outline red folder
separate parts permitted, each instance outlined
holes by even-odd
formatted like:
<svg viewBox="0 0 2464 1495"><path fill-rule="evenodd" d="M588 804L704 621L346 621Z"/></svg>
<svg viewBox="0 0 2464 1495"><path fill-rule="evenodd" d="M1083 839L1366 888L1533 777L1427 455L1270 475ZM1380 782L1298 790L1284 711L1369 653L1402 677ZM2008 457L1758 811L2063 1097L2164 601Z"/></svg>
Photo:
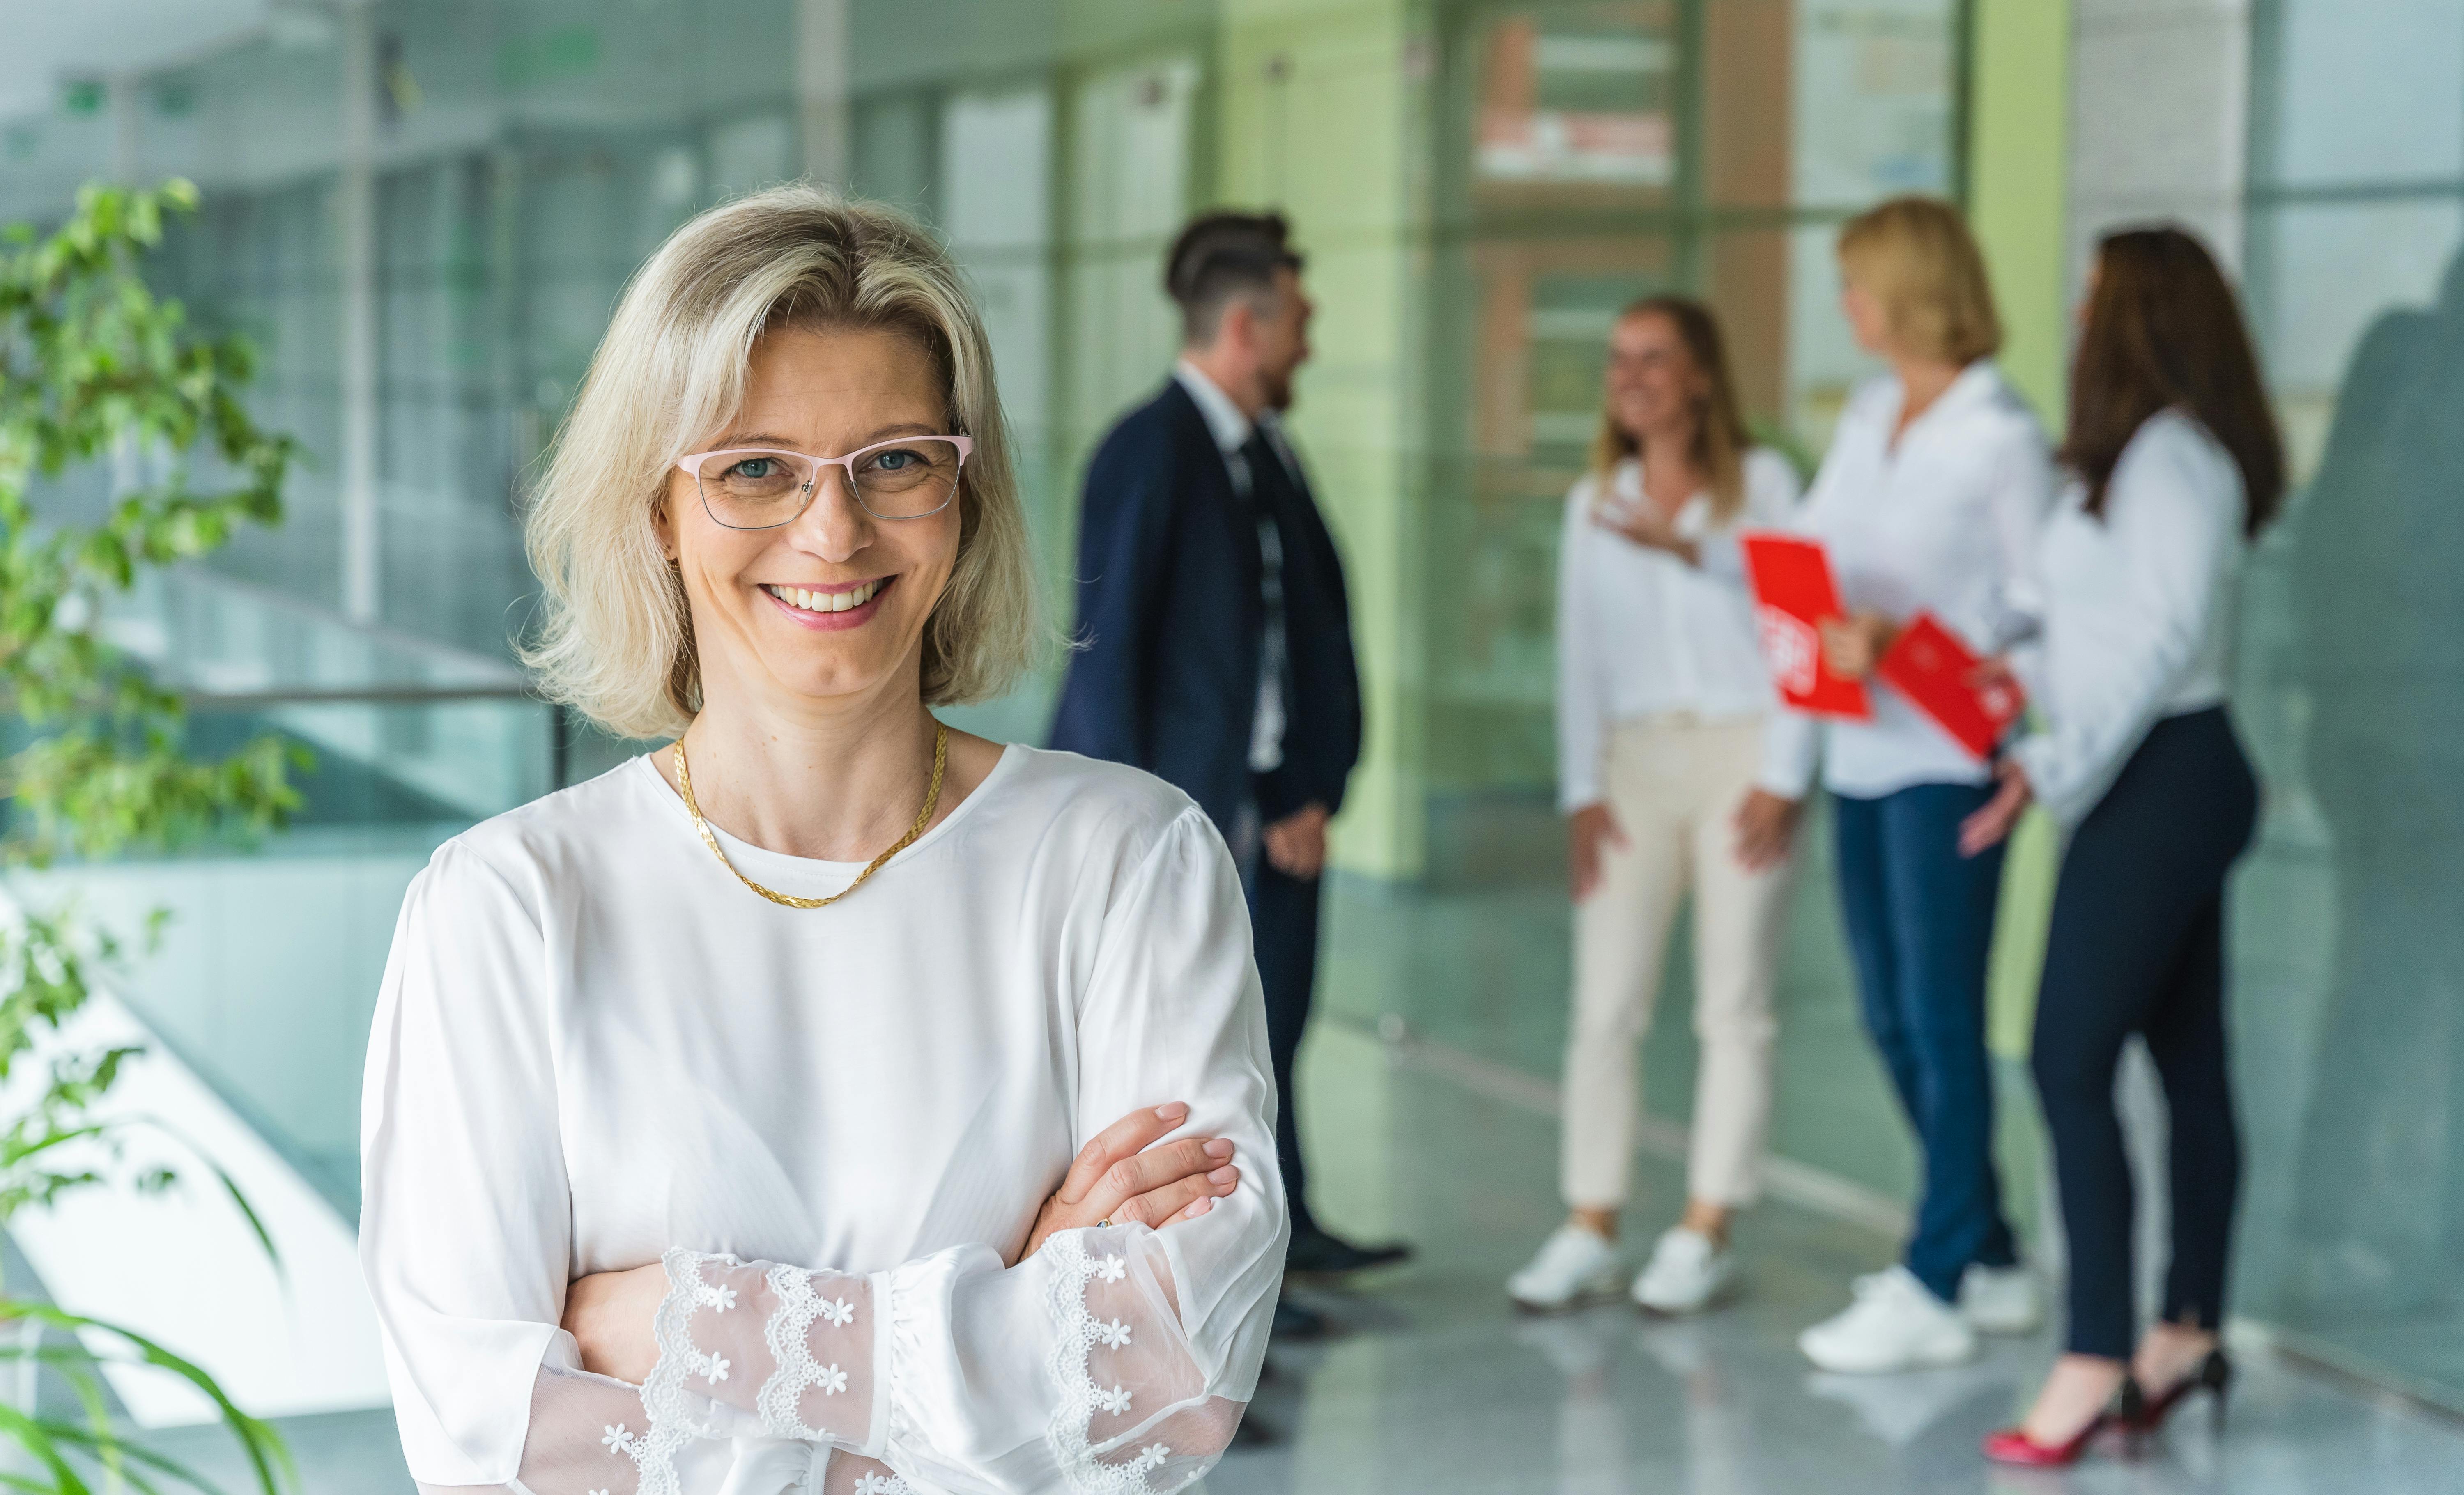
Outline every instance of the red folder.
<svg viewBox="0 0 2464 1495"><path fill-rule="evenodd" d="M1779 532L1749 532L1740 537L1746 567L1756 605L1757 626L1765 656L1782 698L1791 707L1813 714L1866 720L1871 715L1870 701L1862 683L1833 674L1823 663L1817 626L1823 621L1846 615L1824 551L1818 542Z"/></svg>
<svg viewBox="0 0 2464 1495"><path fill-rule="evenodd" d="M2014 681L2001 679L1980 687L1974 679L1980 661L1962 641L1929 614L1921 612L1902 630L1876 669L1879 675L1962 744L1974 757L1985 759L2024 707L2025 696Z"/></svg>

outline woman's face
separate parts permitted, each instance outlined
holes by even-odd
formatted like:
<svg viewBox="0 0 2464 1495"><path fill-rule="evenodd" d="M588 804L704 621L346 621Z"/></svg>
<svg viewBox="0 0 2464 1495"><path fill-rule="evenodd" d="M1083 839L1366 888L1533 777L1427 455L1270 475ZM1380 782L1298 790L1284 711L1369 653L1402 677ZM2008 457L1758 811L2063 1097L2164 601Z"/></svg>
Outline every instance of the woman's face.
<svg viewBox="0 0 2464 1495"><path fill-rule="evenodd" d="M1671 318L1653 311L1620 318L1611 334L1607 376L1610 409L1621 429L1634 438L1673 434L1690 437L1701 403L1708 397L1708 378L1697 365Z"/></svg>
<svg viewBox="0 0 2464 1495"><path fill-rule="evenodd" d="M1893 351L1888 317L1881 300L1846 274L1843 266L1841 300L1842 311L1860 348L1876 356L1890 357Z"/></svg>
<svg viewBox="0 0 2464 1495"><path fill-rule="evenodd" d="M964 495L931 516L894 520L877 519L855 501L841 468L823 468L809 505L799 517L771 530L734 530L714 519L692 474L672 469L655 521L660 539L678 563L691 609L706 701L716 705L732 692L842 700L892 687L914 691L924 627L956 564ZM696 444L695 451L767 448L838 457L899 436L951 433L949 414L932 357L908 335L877 329L791 327L765 334L754 347L744 406L734 422ZM870 599L842 609L810 606L815 592L836 601L868 588Z"/></svg>

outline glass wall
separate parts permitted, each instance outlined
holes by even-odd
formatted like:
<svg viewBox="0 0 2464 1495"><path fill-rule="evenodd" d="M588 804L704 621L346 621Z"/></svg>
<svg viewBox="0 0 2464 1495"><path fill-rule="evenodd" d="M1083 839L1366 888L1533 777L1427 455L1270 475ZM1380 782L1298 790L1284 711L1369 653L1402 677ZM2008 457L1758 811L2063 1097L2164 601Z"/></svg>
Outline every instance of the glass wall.
<svg viewBox="0 0 2464 1495"><path fill-rule="evenodd" d="M2242 1066L2255 1160L2244 1230L2253 1308L2304 1336L2316 1352L2401 1376L2452 1405L2464 1406L2464 7L2452 0L2393 0L2363 8L2312 0L2274 0L2255 8L2247 256L2249 295L2294 457L2298 491L2288 517L2265 541L2248 582L2240 713L2270 786L2266 827L2236 909Z"/></svg>

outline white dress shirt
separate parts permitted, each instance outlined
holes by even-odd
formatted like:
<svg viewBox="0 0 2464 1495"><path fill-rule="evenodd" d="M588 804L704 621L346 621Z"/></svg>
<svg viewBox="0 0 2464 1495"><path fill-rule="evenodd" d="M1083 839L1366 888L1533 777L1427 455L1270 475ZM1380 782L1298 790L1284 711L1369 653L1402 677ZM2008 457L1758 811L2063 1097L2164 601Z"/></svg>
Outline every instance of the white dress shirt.
<svg viewBox="0 0 2464 1495"><path fill-rule="evenodd" d="M2037 798L2065 824L2076 824L2094 807L2156 721L2215 706L2227 700L2246 506L2242 474L2229 453L2195 418L2168 409L2147 419L2132 436L2111 476L2101 519L2084 512L2085 485L2073 481L2045 529L2040 556L2044 615L2040 645L2015 651L2013 664L2033 695L2046 726L2012 747Z"/></svg>
<svg viewBox="0 0 2464 1495"><path fill-rule="evenodd" d="M1262 561L1262 605L1264 620L1258 701L1255 709L1248 764L1253 773L1269 773L1283 762L1282 741L1287 722L1283 686L1287 644L1282 600L1280 533L1271 516L1261 513L1257 519ZM1254 431L1262 428L1279 453L1285 452L1284 441L1270 414L1255 424L1202 370L1186 359L1177 361L1173 375L1197 405L1223 458L1235 492L1246 503L1254 492L1245 448Z"/></svg>
<svg viewBox="0 0 2464 1495"><path fill-rule="evenodd" d="M1568 812L1602 801L1601 770L1609 728L1615 724L1677 713L1710 720L1752 719L1771 713L1776 700L1758 645L1750 602L1737 585L1657 549L1639 545L1599 521L1603 507L1644 502L1640 461L1628 457L1610 473L1605 495L1594 474L1579 479L1568 495L1559 557L1556 640L1560 809ZM1743 502L1737 516L1715 525L1709 494L1697 494L1679 510L1675 523L1681 537L1710 546L1745 528L1776 528L1792 522L1798 494L1796 476L1784 456L1756 447L1743 455Z"/></svg>
<svg viewBox="0 0 2464 1495"><path fill-rule="evenodd" d="M710 854L677 795L647 757L476 826L442 846L407 893L374 1023L364 1088L363 1262L383 1328L406 1461L422 1486L521 1486L538 1495L635 1487L679 1495L777 1495L860 1457L880 1487L1008 1492L1112 1487L1134 1460L1169 1489L1209 1462L1157 1420L1249 1398L1282 1273L1285 1224L1263 1008L1241 884L1221 837L1185 795L1134 769L1012 745L975 792L841 904L800 910L765 902ZM1166 1226L1068 1231L1007 1268L1079 1146L1135 1108L1188 1104L1183 1132L1232 1140L1242 1182L1201 1218ZM584 1373L560 1319L572 1278L665 1260L676 1287L657 1318L660 1367L641 1388ZM842 891L861 868L770 852L719 833L727 856L746 876L795 896Z"/></svg>
<svg viewBox="0 0 2464 1495"><path fill-rule="evenodd" d="M1873 611L1903 624L1920 610L1928 611L1978 653L1998 653L2033 632L2037 619L2034 549L2054 495L2055 474L2045 436L2033 414L1989 361L1973 363L1893 441L1904 394L1896 376L1880 376L1859 388L1842 413L1828 453L1800 511L1796 528L1824 543L1846 608ZM1763 787L1791 799L1803 797L1820 760L1825 785L1837 794L1870 799L1926 782L1983 783L1991 775L1958 741L1889 687L1870 681L1871 720L1824 719L1786 711L1767 738Z"/></svg>

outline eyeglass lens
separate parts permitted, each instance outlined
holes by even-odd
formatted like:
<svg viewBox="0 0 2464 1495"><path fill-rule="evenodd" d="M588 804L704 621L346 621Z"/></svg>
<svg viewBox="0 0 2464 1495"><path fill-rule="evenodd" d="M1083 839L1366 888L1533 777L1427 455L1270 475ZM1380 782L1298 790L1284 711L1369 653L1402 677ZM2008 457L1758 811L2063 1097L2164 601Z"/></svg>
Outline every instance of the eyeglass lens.
<svg viewBox="0 0 2464 1495"><path fill-rule="evenodd" d="M759 529L785 524L801 515L819 484L820 466L798 453L766 451L738 452L701 465L699 488L713 517L729 528ZM854 459L856 498L868 512L880 518L918 517L938 511L950 501L960 472L962 458L956 443L945 438L915 438L863 451Z"/></svg>

